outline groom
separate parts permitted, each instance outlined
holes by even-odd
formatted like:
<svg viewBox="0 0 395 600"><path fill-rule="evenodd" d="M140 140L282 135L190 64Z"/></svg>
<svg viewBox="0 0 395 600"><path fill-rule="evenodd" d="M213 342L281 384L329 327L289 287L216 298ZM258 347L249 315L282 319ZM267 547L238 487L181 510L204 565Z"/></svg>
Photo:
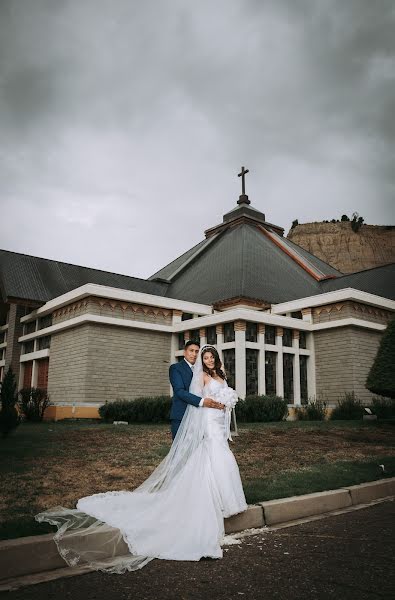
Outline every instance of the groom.
<svg viewBox="0 0 395 600"><path fill-rule="evenodd" d="M198 341L190 340L186 342L184 349L184 359L177 363L171 365L169 369L169 376L173 391L172 405L170 414L172 438L174 440L188 404L192 404L196 407L201 407L223 409L224 405L210 398L202 398L189 392L189 388L193 374L193 368L200 350L200 345Z"/></svg>

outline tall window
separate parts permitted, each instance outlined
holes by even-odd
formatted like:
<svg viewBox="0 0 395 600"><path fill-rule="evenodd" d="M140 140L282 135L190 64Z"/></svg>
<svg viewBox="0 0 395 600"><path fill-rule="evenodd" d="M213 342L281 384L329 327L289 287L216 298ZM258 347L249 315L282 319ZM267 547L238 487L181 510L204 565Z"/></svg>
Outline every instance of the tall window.
<svg viewBox="0 0 395 600"><path fill-rule="evenodd" d="M293 355L285 353L283 355L283 375L284 393L284 397L289 403L293 403L294 398L293 385Z"/></svg>
<svg viewBox="0 0 395 600"><path fill-rule="evenodd" d="M223 351L223 361L226 374L227 378L227 382L230 387L235 388L235 349L228 349Z"/></svg>
<svg viewBox="0 0 395 600"><path fill-rule="evenodd" d="M308 402L308 395L307 372L307 363L308 357L301 354L299 358L300 364L300 381L301 403L306 405Z"/></svg>
<svg viewBox="0 0 395 600"><path fill-rule="evenodd" d="M247 322L246 325L246 341L253 342L257 342L258 336L258 327L257 323Z"/></svg>
<svg viewBox="0 0 395 600"><path fill-rule="evenodd" d="M292 330L287 328L284 328L283 331L283 346L292 347Z"/></svg>
<svg viewBox="0 0 395 600"><path fill-rule="evenodd" d="M272 344L274 345L276 343L275 326L265 325L265 343L268 344Z"/></svg>
<svg viewBox="0 0 395 600"><path fill-rule="evenodd" d="M258 350L246 348L246 395L258 395Z"/></svg>
<svg viewBox="0 0 395 600"><path fill-rule="evenodd" d="M4 343L5 341L5 333L7 332L3 331L1 332L0 333L0 344Z"/></svg>
<svg viewBox="0 0 395 600"><path fill-rule="evenodd" d="M300 331L299 334L299 348L306 349L307 345L306 344L306 332L304 331Z"/></svg>
<svg viewBox="0 0 395 600"><path fill-rule="evenodd" d="M277 353L273 352L265 351L265 377L266 395L276 395L276 367Z"/></svg>
<svg viewBox="0 0 395 600"><path fill-rule="evenodd" d="M230 323L225 323L224 326L224 342L230 342L235 341L235 336L234 323L232 322Z"/></svg>
<svg viewBox="0 0 395 600"><path fill-rule="evenodd" d="M210 326L212 327L207 327L206 332L207 339L207 343L211 345L216 345L217 343L217 338L216 327L214 326Z"/></svg>
<svg viewBox="0 0 395 600"><path fill-rule="evenodd" d="M45 349L50 348L51 340L51 336L44 336L38 339L38 350L42 350Z"/></svg>
<svg viewBox="0 0 395 600"><path fill-rule="evenodd" d="M38 329L43 329L51 326L52 324L52 314L49 314L39 319L38 324Z"/></svg>
<svg viewBox="0 0 395 600"><path fill-rule="evenodd" d="M24 335L27 335L36 331L36 322L35 320L24 324Z"/></svg>
<svg viewBox="0 0 395 600"><path fill-rule="evenodd" d="M179 332L178 335L178 349L180 350L184 349L185 342L184 339L184 332Z"/></svg>
<svg viewBox="0 0 395 600"><path fill-rule="evenodd" d="M196 341L200 343L200 331L199 329L195 329L190 331L189 339L192 340Z"/></svg>
<svg viewBox="0 0 395 600"><path fill-rule="evenodd" d="M23 345L23 354L25 354L30 353L34 351L34 340L32 340L25 342Z"/></svg>

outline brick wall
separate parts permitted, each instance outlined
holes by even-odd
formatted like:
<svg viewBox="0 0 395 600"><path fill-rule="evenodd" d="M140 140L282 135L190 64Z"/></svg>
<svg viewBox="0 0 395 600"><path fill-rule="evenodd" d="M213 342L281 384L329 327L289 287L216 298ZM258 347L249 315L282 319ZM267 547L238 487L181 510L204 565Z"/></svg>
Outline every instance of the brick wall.
<svg viewBox="0 0 395 600"><path fill-rule="evenodd" d="M112 401L118 398L134 398L139 396L168 395L169 391L168 371L171 357L171 334L146 330L136 330L119 327L98 325L92 324L89 328L89 367L87 377L86 400L96 402Z"/></svg>
<svg viewBox="0 0 395 600"><path fill-rule="evenodd" d="M83 325L51 335L51 346L48 379L48 391L51 402L81 402L85 401L86 393L86 382L88 367L88 325Z"/></svg>
<svg viewBox="0 0 395 600"><path fill-rule="evenodd" d="M355 392L364 403L370 403L372 395L365 387L365 381L376 354L382 333L349 326L329 330L315 331L314 337L316 368L316 389L317 397L330 402L335 403L344 392Z"/></svg>
<svg viewBox="0 0 395 600"><path fill-rule="evenodd" d="M120 327L94 324L87 324L52 335L48 387L52 402L102 402L115 400L119 398L129 398L165 394L169 394L168 370L170 362L171 333L167 333L129 329Z"/></svg>

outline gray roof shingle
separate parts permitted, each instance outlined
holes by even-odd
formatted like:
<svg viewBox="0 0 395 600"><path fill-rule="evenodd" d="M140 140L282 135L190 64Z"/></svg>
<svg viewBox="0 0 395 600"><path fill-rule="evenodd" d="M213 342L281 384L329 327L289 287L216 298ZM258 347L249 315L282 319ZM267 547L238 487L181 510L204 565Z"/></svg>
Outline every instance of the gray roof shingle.
<svg viewBox="0 0 395 600"><path fill-rule="evenodd" d="M123 289L164 296L167 284L127 276L57 261L17 253L5 250L0 250L0 290L4 300L11 297L44 303L71 290L88 283L93 283Z"/></svg>

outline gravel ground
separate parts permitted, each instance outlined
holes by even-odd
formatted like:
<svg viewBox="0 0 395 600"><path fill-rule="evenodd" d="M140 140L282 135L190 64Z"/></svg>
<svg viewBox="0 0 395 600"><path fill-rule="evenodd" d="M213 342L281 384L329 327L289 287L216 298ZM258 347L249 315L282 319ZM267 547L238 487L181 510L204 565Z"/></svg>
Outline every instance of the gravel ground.
<svg viewBox="0 0 395 600"><path fill-rule="evenodd" d="M394 502L388 501L359 510L273 531L268 531L244 538L240 544L226 547L223 560L202 560L196 563L187 562L153 561L140 571L119 576L95 572L35 585L0 595L12 600L64 600L121 600L132 599L191 600L210 599L229 600L245 598L251 600L279 598L283 600L329 599L344 600L391 599L395 597L394 560L395 551Z"/></svg>

